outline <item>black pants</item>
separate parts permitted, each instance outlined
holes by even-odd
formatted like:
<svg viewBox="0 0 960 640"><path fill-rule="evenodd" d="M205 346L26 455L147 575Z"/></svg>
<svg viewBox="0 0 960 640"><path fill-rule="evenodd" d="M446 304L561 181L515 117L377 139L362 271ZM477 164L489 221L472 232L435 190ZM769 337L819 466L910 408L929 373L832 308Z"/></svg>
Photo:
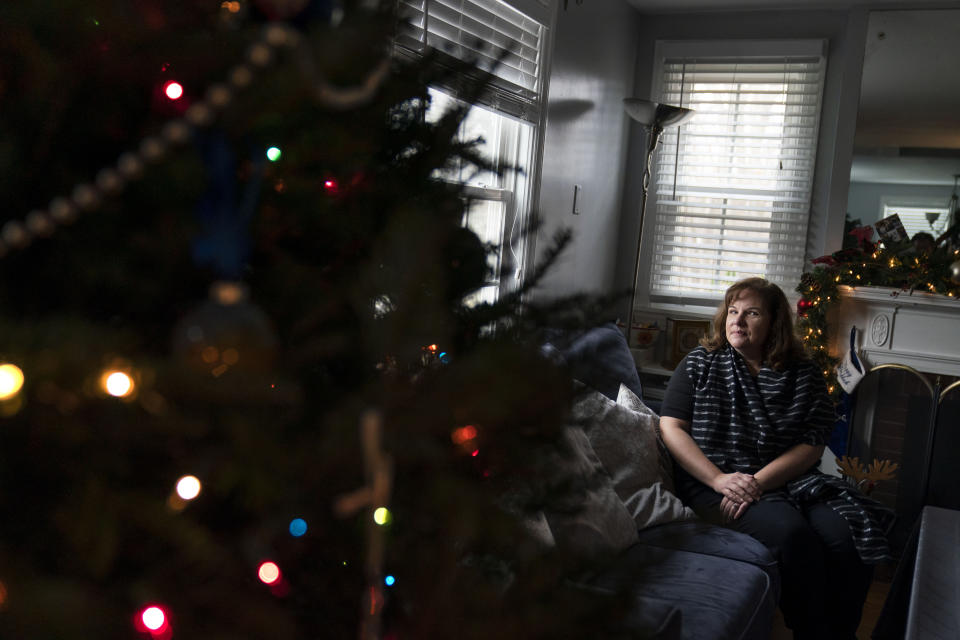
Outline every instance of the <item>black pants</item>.
<svg viewBox="0 0 960 640"><path fill-rule="evenodd" d="M739 519L725 523L719 507L722 496L706 486L688 477L690 481L677 483L683 498L703 519L751 535L770 549L779 564L782 584L780 606L785 622L794 632L794 638L855 639L865 599L872 581L873 567L862 562L855 548L849 526L842 517L826 504L816 504L802 511L785 501L773 499L753 503Z"/></svg>

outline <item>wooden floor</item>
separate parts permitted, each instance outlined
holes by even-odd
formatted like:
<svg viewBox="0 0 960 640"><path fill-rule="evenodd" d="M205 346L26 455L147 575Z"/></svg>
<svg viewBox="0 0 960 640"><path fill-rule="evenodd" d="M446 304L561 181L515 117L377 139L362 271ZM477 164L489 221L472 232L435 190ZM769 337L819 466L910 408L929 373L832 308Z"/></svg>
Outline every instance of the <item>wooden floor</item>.
<svg viewBox="0 0 960 640"><path fill-rule="evenodd" d="M877 569L864 606L861 623L857 631L857 640L869 640L889 591L895 567L885 565L881 565ZM778 608L775 618L771 635L771 640L792 640L792 633L785 625L781 614Z"/></svg>

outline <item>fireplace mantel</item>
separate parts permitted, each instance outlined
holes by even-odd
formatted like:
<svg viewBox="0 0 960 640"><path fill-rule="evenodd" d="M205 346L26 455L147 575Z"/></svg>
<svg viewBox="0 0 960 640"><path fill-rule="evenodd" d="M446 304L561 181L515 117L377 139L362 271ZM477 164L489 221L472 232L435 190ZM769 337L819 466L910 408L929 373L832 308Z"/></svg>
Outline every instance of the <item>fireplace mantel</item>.
<svg viewBox="0 0 960 640"><path fill-rule="evenodd" d="M836 331L829 347L832 353L842 357L849 347L850 328L855 325L858 330L857 351L869 368L881 364L903 364L922 372L960 377L960 302L957 298L922 292L908 292L891 288L839 286L841 302L830 322Z"/></svg>

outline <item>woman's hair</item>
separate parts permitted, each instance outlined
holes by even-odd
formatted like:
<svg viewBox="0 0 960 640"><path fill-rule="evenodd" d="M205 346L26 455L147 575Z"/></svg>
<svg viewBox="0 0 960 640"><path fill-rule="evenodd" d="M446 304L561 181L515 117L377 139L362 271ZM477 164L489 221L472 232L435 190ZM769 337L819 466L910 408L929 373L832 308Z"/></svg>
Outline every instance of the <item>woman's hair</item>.
<svg viewBox="0 0 960 640"><path fill-rule="evenodd" d="M726 337L726 322L728 307L746 290L757 292L763 301L764 310L772 319L764 349L764 359L769 366L778 370L805 356L804 348L794 331L792 320L792 309L783 292L777 285L759 277L754 277L738 281L727 289L723 302L718 308L712 323L712 335L702 339L700 343L710 351L714 351L728 344Z"/></svg>

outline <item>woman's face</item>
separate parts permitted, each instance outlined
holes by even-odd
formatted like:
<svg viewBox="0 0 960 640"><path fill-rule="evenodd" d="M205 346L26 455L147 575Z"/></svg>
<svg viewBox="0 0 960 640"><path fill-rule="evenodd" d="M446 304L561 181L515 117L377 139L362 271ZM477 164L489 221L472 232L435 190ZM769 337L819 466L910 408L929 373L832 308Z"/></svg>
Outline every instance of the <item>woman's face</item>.
<svg viewBox="0 0 960 640"><path fill-rule="evenodd" d="M771 325L771 318L764 306L763 300L758 293L749 289L740 292L738 297L731 302L727 309L726 324L726 337L731 346L747 359L761 361L763 356L763 350Z"/></svg>

